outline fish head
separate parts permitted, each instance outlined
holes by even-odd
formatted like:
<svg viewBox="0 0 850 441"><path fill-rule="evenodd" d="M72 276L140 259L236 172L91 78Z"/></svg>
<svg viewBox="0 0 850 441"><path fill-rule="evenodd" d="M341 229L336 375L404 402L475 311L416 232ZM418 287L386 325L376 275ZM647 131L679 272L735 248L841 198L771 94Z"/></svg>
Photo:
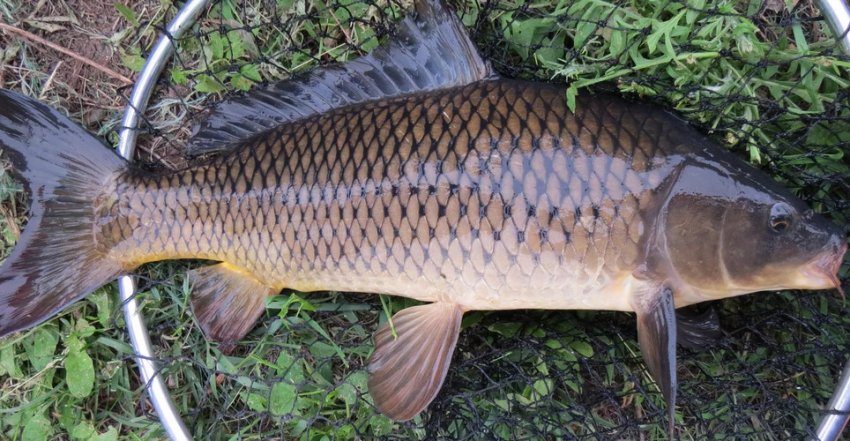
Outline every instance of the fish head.
<svg viewBox="0 0 850 441"><path fill-rule="evenodd" d="M664 219L659 235L670 266L677 279L699 294L698 301L729 297L752 292L787 289L836 289L843 294L837 274L847 248L847 240L842 229L815 212L802 201L762 172L725 152L685 162L673 183L660 217Z"/></svg>

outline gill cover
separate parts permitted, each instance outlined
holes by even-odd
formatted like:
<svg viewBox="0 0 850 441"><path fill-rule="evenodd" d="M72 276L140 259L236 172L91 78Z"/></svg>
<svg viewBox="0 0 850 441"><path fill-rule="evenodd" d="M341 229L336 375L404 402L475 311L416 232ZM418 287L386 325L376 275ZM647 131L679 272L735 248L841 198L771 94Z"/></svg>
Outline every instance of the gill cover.
<svg viewBox="0 0 850 441"><path fill-rule="evenodd" d="M833 287L832 279L824 276L823 280L803 275L808 267L823 259L841 260L843 242L840 229L806 207L805 203L774 182L765 174L718 147L698 153L682 162L681 169L661 213L664 247L674 274L685 290L699 293L699 299L693 294L677 307L703 300L728 297L757 291L785 289L820 289Z"/></svg>

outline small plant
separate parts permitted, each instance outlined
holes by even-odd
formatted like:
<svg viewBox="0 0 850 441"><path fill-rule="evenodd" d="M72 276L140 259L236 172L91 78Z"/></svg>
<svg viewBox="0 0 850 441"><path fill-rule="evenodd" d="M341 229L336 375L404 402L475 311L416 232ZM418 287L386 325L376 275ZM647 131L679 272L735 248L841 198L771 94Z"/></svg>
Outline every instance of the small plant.
<svg viewBox="0 0 850 441"><path fill-rule="evenodd" d="M633 316L621 313L584 311L468 313L446 386L428 412L407 423L396 423L374 412L367 390L366 361L372 350L371 334L391 313L412 304L406 299L334 293L283 293L269 301L266 316L244 341L228 349L206 341L193 320L184 273L193 263L171 262L147 265L140 270L140 299L165 378L178 408L196 439L458 439L665 438L663 400L647 377L636 346ZM850 129L850 59L837 51L822 20L803 1L775 7L774 2L706 1L503 0L494 2L465 1L455 6L483 54L505 75L569 84L564 100L575 106L575 96L606 90L672 108L722 144L763 166L817 208L846 223L850 217L846 202ZM844 304L830 295L785 293L723 301L717 305L726 334L718 346L702 352L680 351L680 404L676 414L681 438L795 439L809 435L850 348ZM393 37L390 24L404 15L410 3L397 1L217 0L176 45L177 55L165 73L145 122L140 160L177 165L190 127L215 100L324 65L355 58ZM143 393L112 286L104 287L39 327L0 341L0 439L159 440L165 435ZM113 142L123 102L118 93L83 98L59 81L45 91L53 59L35 57L28 42L0 43L0 79L6 86L52 101ZM103 42L115 51L114 67L138 72L164 21L173 16L180 2L116 2L111 12L120 23ZM7 256L26 222L22 187L4 172L0 176L0 253ZM53 7L62 12L62 2L0 1L2 21L21 24ZM90 120L80 105L106 109L103 117Z"/></svg>

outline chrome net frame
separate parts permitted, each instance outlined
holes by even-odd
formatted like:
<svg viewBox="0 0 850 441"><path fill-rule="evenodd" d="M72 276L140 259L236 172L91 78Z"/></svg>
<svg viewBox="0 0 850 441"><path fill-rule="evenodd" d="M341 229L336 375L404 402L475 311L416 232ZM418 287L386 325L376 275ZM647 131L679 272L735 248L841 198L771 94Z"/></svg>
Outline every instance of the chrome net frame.
<svg viewBox="0 0 850 441"><path fill-rule="evenodd" d="M190 440L190 434L176 410L163 380L159 373L142 312L135 298L136 288L135 279L126 275L118 281L120 299L123 306L123 311L139 371L147 392L163 426L172 440ZM132 160L140 118L146 107L160 74L174 53L174 40L190 27L209 6L211 0L188 0L170 23L155 45L137 80L126 108L119 135L118 153L127 159ZM837 439L850 419L850 361L849 359L828 407L829 411L822 419L817 427L817 439L825 441ZM850 55L850 10L843 0L820 0L819 3L844 51Z"/></svg>

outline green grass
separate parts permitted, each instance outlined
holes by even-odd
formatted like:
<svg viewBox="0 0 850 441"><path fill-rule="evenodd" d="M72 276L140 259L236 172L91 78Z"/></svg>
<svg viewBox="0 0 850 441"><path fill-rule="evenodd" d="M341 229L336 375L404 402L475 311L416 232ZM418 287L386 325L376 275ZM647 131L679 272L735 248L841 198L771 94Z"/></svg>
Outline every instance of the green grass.
<svg viewBox="0 0 850 441"><path fill-rule="evenodd" d="M521 439L589 437L598 432L609 438L665 438L663 400L645 373L635 341L633 316L606 312L469 313L446 387L429 412L406 424L396 424L372 410L363 367L372 347L370 337L385 314L410 304L404 299L332 293L301 294L286 292L270 301L266 319L228 355L204 340L188 308L188 289L183 276L190 263L159 263L143 267L140 299L165 376L178 408L197 439L420 439L428 437ZM850 60L833 52L828 30L802 7L793 15L786 8L758 13L760 2L542 1L491 4L463 3L464 22L498 70L522 77L569 83L568 101L592 87L614 90L675 109L720 142L763 166L820 210L846 224L847 154L850 129L846 89L850 80ZM723 301L719 304L726 335L718 347L702 353L680 352L679 436L683 439L799 439L813 426L850 349L846 333L850 321L842 301L825 294L781 293ZM399 5L326 5L303 1L247 2L222 1L210 11L190 36L179 41L178 61L164 73L170 88L157 94L147 115L153 133L142 138L141 161L180 163L179 152L193 118L220 94L249 89L258 81L272 81L320 64L352 58L378 45L385 19L404 15ZM142 393L112 285L106 286L40 327L0 340L0 438L18 440L65 439L162 439L164 435ZM175 9L164 1L149 8L117 7L111 13L126 20L110 39L126 68L140 69L157 29ZM41 90L51 66L33 58L26 42L7 61L37 73L6 79L6 85L68 109L80 99L66 87ZM21 189L4 174L0 179L3 253L8 255L24 217ZM114 142L119 113L113 112L89 128ZM2 20L19 20L20 3L0 0Z"/></svg>

